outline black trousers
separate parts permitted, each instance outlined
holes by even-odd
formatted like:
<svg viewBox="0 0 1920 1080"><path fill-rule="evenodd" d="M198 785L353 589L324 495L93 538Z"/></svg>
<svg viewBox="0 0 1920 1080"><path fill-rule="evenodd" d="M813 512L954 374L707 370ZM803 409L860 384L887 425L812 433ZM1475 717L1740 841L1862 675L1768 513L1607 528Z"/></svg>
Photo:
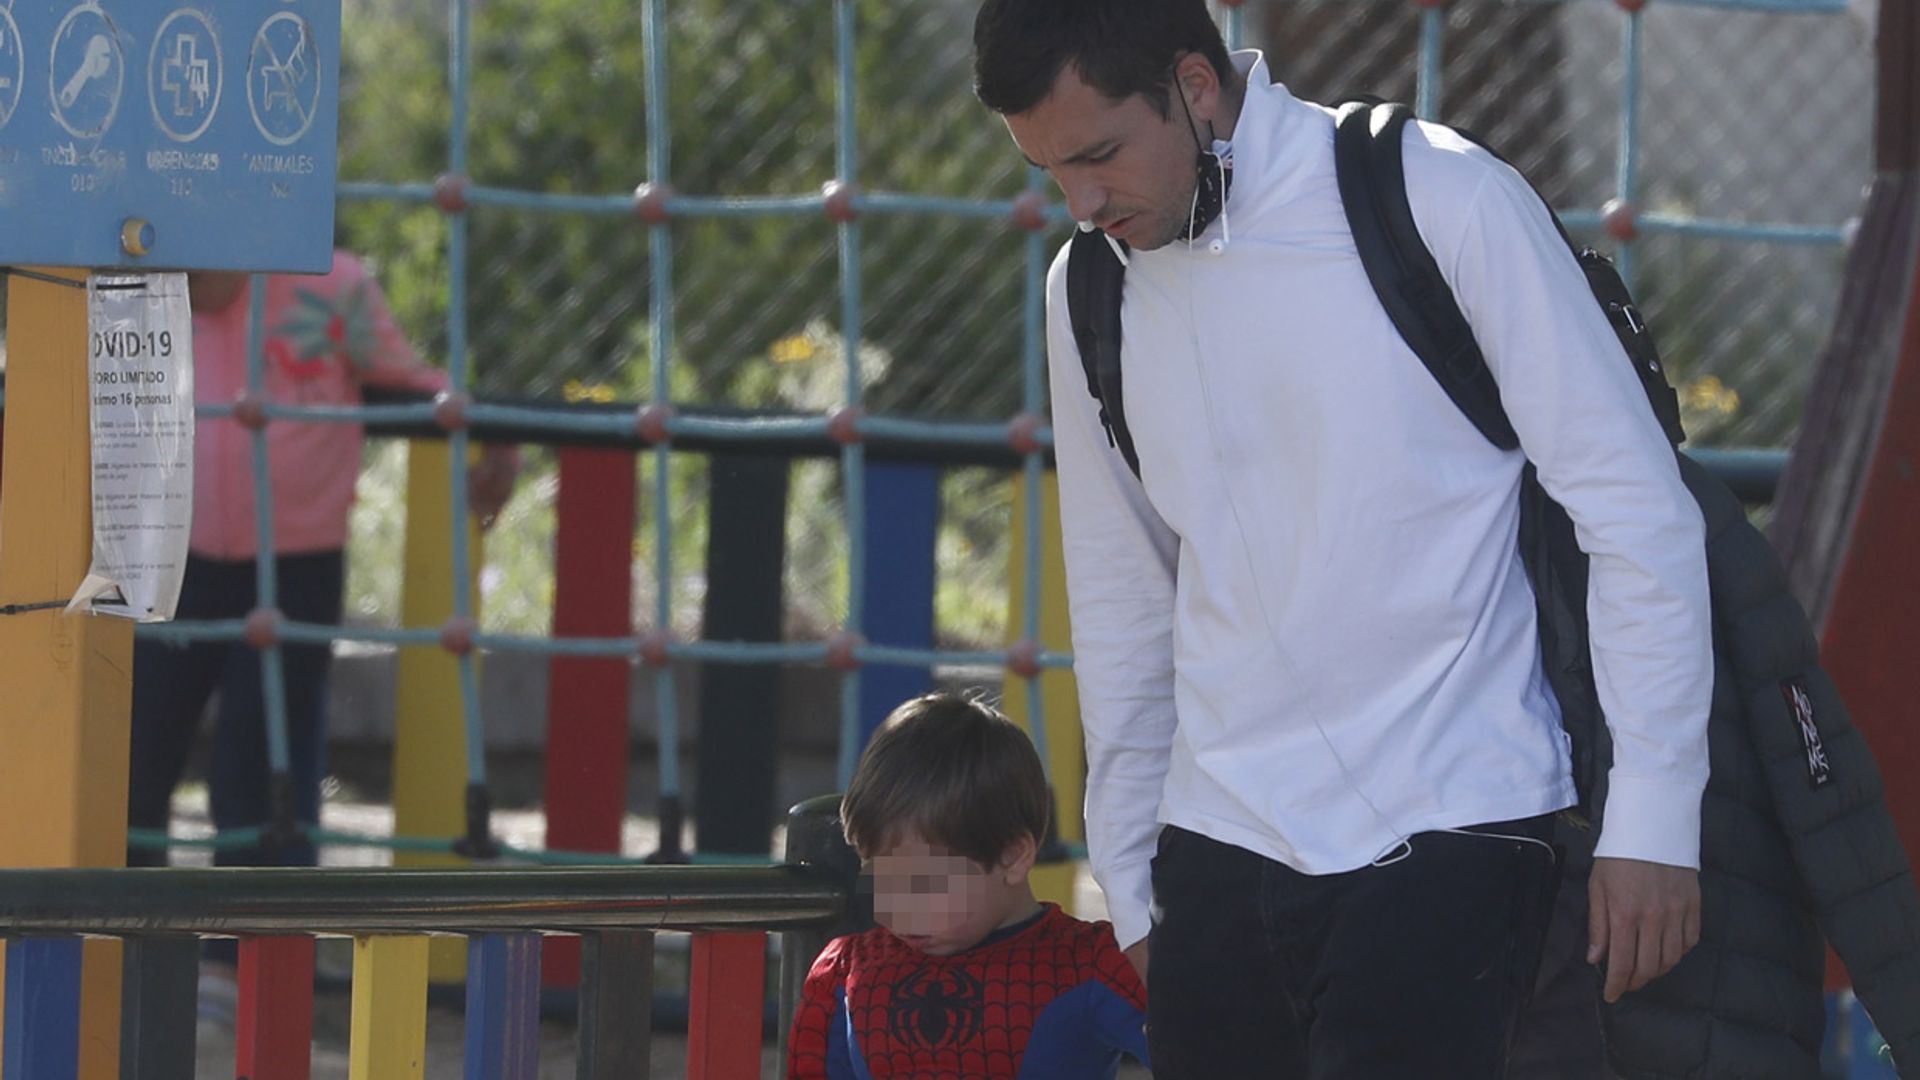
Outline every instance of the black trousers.
<svg viewBox="0 0 1920 1080"><path fill-rule="evenodd" d="M1148 1033L1155 1078L1162 1080L1293 1080L1493 1080L1504 1075L1516 1019L1531 990L1558 878L1550 817L1422 834L1377 864L1341 874L1312 876L1239 848L1172 826L1164 830L1151 868L1157 919L1150 934Z"/></svg>
<svg viewBox="0 0 1920 1080"><path fill-rule="evenodd" d="M137 639L135 643L128 824L151 829L167 828L173 791L182 776L208 702L217 689L220 697L208 771L210 810L215 826L224 830L270 823L272 808L261 655L244 642L175 645ZM296 816L303 822L317 825L324 736L322 720L332 651L325 645L283 645L289 760ZM344 555L337 551L277 558L277 604L289 620L332 625L340 620L344 582ZM244 618L256 603L256 563L188 558L176 619L213 620ZM316 851L304 841L273 848L257 846L215 852L219 865L313 865ZM129 865L158 865L166 859L163 851L129 851Z"/></svg>

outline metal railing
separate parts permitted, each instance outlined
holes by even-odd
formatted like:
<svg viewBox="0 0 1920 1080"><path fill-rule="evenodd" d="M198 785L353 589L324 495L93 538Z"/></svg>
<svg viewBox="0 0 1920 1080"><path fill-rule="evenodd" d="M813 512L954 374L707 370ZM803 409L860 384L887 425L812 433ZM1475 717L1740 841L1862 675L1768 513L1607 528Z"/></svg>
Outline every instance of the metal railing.
<svg viewBox="0 0 1920 1080"><path fill-rule="evenodd" d="M468 938L466 1077L470 1080L533 1080L538 1074L536 1029L540 1010L540 934L579 935L586 948L578 1001L577 1075L584 1080L645 1079L650 1055L654 933L682 930L693 934L688 1030L698 1078L736 1080L759 1075L768 933L781 934L777 1013L783 1037L808 966L829 937L867 924L854 884L859 864L840 836L837 795L795 806L789 817L788 863L774 866L497 869L0 869L0 936L6 937L5 1077L45 1080L76 1075L82 935L123 939L122 1077L132 1080L188 1080L195 1072L195 1002L203 936L239 937L240 1076L305 1077L313 1006L313 936L351 936L356 944L354 1045L355 1080L390 1080L380 1047L420 1045L426 1021L426 934ZM361 1009L361 998L386 1002L384 1009Z"/></svg>

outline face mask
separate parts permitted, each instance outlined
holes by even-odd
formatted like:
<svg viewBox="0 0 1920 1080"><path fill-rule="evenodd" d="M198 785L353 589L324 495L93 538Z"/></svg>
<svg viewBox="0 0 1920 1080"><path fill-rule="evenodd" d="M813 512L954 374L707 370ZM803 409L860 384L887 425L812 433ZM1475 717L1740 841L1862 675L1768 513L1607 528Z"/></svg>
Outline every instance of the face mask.
<svg viewBox="0 0 1920 1080"><path fill-rule="evenodd" d="M1180 100L1196 145L1196 188L1190 209L1189 221L1175 239L1190 243L1222 215L1232 182L1232 169L1218 149L1201 147L1184 93L1177 84L1173 91ZM1209 121L1209 141L1214 142Z"/></svg>
<svg viewBox="0 0 1920 1080"><path fill-rule="evenodd" d="M1190 241L1202 233L1222 214L1231 187L1233 172L1218 151L1205 150L1198 153L1196 165L1197 184L1188 222L1176 239Z"/></svg>

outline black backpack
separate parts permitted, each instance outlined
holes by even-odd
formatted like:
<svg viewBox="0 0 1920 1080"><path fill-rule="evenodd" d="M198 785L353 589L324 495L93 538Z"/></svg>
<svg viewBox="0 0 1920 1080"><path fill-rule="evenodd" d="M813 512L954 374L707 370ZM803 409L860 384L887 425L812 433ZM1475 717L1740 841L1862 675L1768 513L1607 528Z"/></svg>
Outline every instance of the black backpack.
<svg viewBox="0 0 1920 1080"><path fill-rule="evenodd" d="M1519 445L1472 330L1418 230L1407 195L1402 160L1402 131L1413 114L1404 106L1360 98L1341 105L1336 123L1335 156L1341 197L1362 263L1378 298L1399 333L1459 409L1491 443L1503 450ZM1587 557L1578 547L1568 514L1541 488L1529 463L1522 481L1519 547L1535 593L1544 670L1558 700L1571 745L1580 816L1590 819L1599 748L1605 735L1593 674L1586 613ZM1067 290L1070 321L1087 379L1109 439L1138 477L1140 464L1125 419L1120 366L1121 304L1125 267L1102 234L1082 230L1070 242ZM1569 243L1675 450L1684 439L1676 394L1667 383L1656 347L1617 270L1605 255L1573 244Z"/></svg>

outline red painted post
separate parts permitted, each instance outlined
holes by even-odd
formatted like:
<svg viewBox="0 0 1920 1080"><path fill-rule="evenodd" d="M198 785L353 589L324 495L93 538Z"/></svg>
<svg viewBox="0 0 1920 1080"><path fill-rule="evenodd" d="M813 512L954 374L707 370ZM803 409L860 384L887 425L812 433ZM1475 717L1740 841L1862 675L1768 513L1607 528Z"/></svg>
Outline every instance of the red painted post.
<svg viewBox="0 0 1920 1080"><path fill-rule="evenodd" d="M1821 641L1822 660L1857 726L1872 748L1883 779L1885 803L1914 865L1920 865L1920 790L1908 779L1920 773L1920 727L1915 727L1907 680L1914 655L1920 654L1920 624L1914 620L1910 598L1920 594L1920 561L1914 557L1920 536L1920 365L1920 290L1918 286L1908 309L1899 365L1889 392L1882 432L1866 472L1862 495L1836 581ZM1851 986L1851 977L1829 948L1827 989Z"/></svg>
<svg viewBox="0 0 1920 1080"><path fill-rule="evenodd" d="M764 932L730 933L695 933L692 942L692 964L689 999L687 1080L755 1080L759 1077L765 997L767 936Z"/></svg>
<svg viewBox="0 0 1920 1080"><path fill-rule="evenodd" d="M1914 655L1920 655L1920 625L1912 618L1911 600L1920 590L1920 378L1920 280L1906 296L1900 350L1888 392L1877 444L1873 447L1823 633L1823 657L1857 724L1872 745L1884 779L1886 801L1913 860L1920 864L1920 792L1910 779L1920 772L1920 727L1915 727L1910 696L1901 692ZM1878 46L1877 181L1902 197L1908 215L1920 201L1920 12L1908 4L1889 4L1881 8ZM1917 256L1910 246L1893 263L1896 273L1910 274Z"/></svg>
<svg viewBox="0 0 1920 1080"><path fill-rule="evenodd" d="M1885 799L1915 862L1920 865L1920 787L1909 781L1920 769L1920 727L1914 726L1910 687L1913 658L1920 653L1920 623L1914 619L1911 598L1920 595L1920 452L1920 294L1917 290L1909 309L1900 363L1891 386L1882 431L1866 474L1864 489L1824 631L1823 658L1856 723L1871 743L1885 781Z"/></svg>
<svg viewBox="0 0 1920 1080"><path fill-rule="evenodd" d="M242 939L239 947L236 1080L308 1080L310 1074L314 1007L315 941L311 937L277 936Z"/></svg>
<svg viewBox="0 0 1920 1080"><path fill-rule="evenodd" d="M629 760L628 717L630 666L624 658L556 657L550 660L545 781L548 849L616 853L620 848ZM620 637L632 633L631 577L637 459L629 452L562 448L559 452L553 631L554 637ZM545 986L575 986L580 979L580 944L577 938L548 938L541 961Z"/></svg>

